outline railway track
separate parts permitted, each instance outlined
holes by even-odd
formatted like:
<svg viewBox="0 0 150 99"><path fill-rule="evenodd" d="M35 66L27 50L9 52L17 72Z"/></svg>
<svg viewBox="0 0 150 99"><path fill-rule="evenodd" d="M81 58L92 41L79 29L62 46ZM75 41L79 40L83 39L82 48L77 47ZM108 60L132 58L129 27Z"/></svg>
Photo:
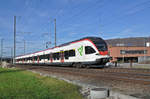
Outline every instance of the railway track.
<svg viewBox="0 0 150 99"><path fill-rule="evenodd" d="M41 70L43 71L56 73L63 74L79 76L93 78L97 80L102 80L117 81L121 81L126 82L139 84L146 85L150 85L150 70L146 69L137 69L121 68L112 68L96 69L83 69L85 68L80 69L74 68L64 67L60 67L44 66L28 66L20 65L22 66L16 66L20 68L20 67L24 69L35 70L39 70L37 71Z"/></svg>

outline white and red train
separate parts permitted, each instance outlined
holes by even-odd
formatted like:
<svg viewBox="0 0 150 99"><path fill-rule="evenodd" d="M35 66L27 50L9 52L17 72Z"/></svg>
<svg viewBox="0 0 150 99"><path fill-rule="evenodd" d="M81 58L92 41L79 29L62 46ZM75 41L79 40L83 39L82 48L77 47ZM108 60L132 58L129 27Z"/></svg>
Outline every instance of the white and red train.
<svg viewBox="0 0 150 99"><path fill-rule="evenodd" d="M16 57L15 59L15 63L18 64L39 64L56 65L62 65L73 66L77 66L82 67L92 65L90 66L101 65L105 65L109 60L110 56L108 55L108 51L106 42L102 39L98 37L87 37L79 40L74 41L67 43L61 45L53 48L51 48L41 51L29 54Z"/></svg>

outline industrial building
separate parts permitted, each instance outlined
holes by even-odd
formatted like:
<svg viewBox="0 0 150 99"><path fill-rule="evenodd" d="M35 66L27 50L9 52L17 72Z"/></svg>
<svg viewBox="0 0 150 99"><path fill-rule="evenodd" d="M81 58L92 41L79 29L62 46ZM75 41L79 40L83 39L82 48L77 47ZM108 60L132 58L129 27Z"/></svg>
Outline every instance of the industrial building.
<svg viewBox="0 0 150 99"><path fill-rule="evenodd" d="M137 37L135 38L124 38L112 39L106 40L108 47L109 53L112 58L112 61L124 62L128 62L133 61L131 62L146 63L150 63L150 37Z"/></svg>

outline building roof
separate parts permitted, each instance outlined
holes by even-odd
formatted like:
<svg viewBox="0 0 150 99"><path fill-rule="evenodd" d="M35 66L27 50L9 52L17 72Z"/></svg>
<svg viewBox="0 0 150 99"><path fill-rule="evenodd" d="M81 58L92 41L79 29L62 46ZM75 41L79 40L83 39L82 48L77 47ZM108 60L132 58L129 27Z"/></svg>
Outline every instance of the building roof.
<svg viewBox="0 0 150 99"><path fill-rule="evenodd" d="M111 39L105 40L108 45L113 46L135 46L139 47L146 46L146 43L149 42L150 42L150 37L133 37L131 38L121 38Z"/></svg>

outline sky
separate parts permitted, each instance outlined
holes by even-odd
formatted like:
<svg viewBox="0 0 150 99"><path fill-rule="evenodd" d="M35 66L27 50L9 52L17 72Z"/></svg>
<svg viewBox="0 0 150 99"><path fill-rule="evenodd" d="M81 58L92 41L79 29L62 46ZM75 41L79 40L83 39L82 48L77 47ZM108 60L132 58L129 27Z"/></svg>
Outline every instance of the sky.
<svg viewBox="0 0 150 99"><path fill-rule="evenodd" d="M26 42L26 53L30 53L41 50L46 49L46 42L52 41L50 47L54 47L54 29L55 31L54 23L54 19L56 19L57 42L57 46L58 45L85 37L89 36L93 36L100 37L104 39L120 38L133 37L146 37L150 36L150 27L149 29L150 23L150 0L0 0L0 39L4 39L3 50L3 56L10 56L10 47L13 47L13 43L14 21L14 16L16 16L16 43L16 52L18 56L24 53L23 48L24 50L24 39Z"/></svg>

